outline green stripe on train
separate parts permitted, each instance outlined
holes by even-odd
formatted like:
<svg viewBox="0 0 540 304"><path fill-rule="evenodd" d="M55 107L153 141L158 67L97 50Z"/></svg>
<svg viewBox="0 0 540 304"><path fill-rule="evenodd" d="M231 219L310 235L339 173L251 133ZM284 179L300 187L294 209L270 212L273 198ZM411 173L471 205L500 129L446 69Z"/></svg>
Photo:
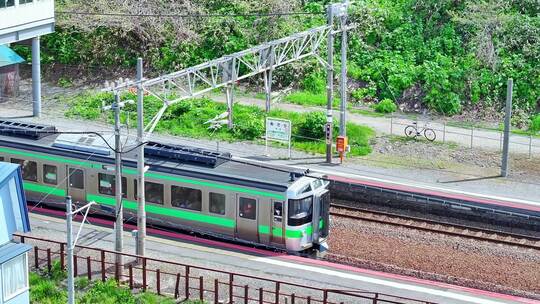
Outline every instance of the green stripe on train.
<svg viewBox="0 0 540 304"><path fill-rule="evenodd" d="M157 179L174 181L203 186L234 191L248 194L257 195L284 200L285 196L284 195L261 191L213 183L212 182L200 181L190 179L168 176L147 172L145 176ZM45 160L54 161L77 166L98 169L102 169L101 164L98 164L67 159L62 157L58 157L43 155L0 147L0 152L8 153L16 155L27 156ZM122 170L125 174L136 175L137 171L132 169L124 168Z"/></svg>
<svg viewBox="0 0 540 304"><path fill-rule="evenodd" d="M39 185L27 182L23 183L25 190L30 191L42 193L44 193L48 195L63 196L61 197L66 196L66 191L63 189L56 188L42 185Z"/></svg>
<svg viewBox="0 0 540 304"><path fill-rule="evenodd" d="M174 217L190 221L193 221L230 228L235 228L235 221L230 219L206 215L187 211L179 210L156 206L150 205L146 205L146 212L154 214ZM115 198L104 197L97 195L87 194L86 200L90 201L94 201L106 205L115 206L116 204ZM135 210L137 209L137 203L132 201L127 200L123 200L124 208Z"/></svg>
<svg viewBox="0 0 540 304"><path fill-rule="evenodd" d="M200 214L192 212L172 209L158 206L146 205L146 211L155 214L175 217L191 221L195 221L230 228L234 228L236 224L234 220ZM43 193L62 197L66 196L65 190L53 187L24 182L24 190L29 191ZM106 197L98 195L87 194L86 199L89 201L94 201L101 204L112 206L116 206L116 200L112 197ZM135 210L137 209L137 203L129 200L123 200L124 207L128 209ZM286 231L287 237L294 238L302 238L302 231ZM272 227L272 234L277 237L283 237L283 229L278 227ZM259 234L270 234L270 226L259 225Z"/></svg>

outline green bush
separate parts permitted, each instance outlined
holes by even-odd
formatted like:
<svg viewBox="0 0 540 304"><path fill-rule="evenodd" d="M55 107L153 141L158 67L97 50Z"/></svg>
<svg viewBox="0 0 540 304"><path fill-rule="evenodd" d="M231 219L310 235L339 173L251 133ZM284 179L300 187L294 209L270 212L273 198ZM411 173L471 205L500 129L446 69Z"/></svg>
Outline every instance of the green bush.
<svg viewBox="0 0 540 304"><path fill-rule="evenodd" d="M392 100L388 99L385 99L375 105L375 111L381 113L392 113L396 111L397 110L397 106Z"/></svg>
<svg viewBox="0 0 540 304"><path fill-rule="evenodd" d="M323 139L325 136L325 132L324 128L326 123L326 114L323 112L316 111L318 112L311 112L307 114L304 121L300 124L299 129L299 135L309 138L316 139Z"/></svg>
<svg viewBox="0 0 540 304"><path fill-rule="evenodd" d="M529 131L534 134L539 133L540 131L540 114L537 114L531 118L531 122L529 127Z"/></svg>
<svg viewBox="0 0 540 304"><path fill-rule="evenodd" d="M31 303L56 304L67 303L67 292L57 287L56 283L52 280L44 278L39 275L35 273L29 273L30 293L30 297Z"/></svg>
<svg viewBox="0 0 540 304"><path fill-rule="evenodd" d="M302 85L303 89L311 93L316 94L321 94L325 92L326 88L326 82L325 78L317 73L312 73L304 78Z"/></svg>
<svg viewBox="0 0 540 304"><path fill-rule="evenodd" d="M126 288L117 286L117 282L113 279L110 279L104 282L97 281L93 287L85 294L79 299L78 303L89 304L99 303L106 304L114 304L118 303L127 304L136 304L135 299L130 290Z"/></svg>

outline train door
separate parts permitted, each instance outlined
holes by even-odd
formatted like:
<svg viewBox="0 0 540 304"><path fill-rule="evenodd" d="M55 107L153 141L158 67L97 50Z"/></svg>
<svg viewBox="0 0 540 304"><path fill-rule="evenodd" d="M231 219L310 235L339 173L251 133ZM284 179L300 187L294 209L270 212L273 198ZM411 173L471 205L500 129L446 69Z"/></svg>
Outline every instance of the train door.
<svg viewBox="0 0 540 304"><path fill-rule="evenodd" d="M284 240L285 224L283 212L285 208L284 207L284 201L272 201L272 224L270 229L271 237L271 242L275 244L284 244Z"/></svg>
<svg viewBox="0 0 540 304"><path fill-rule="evenodd" d="M237 203L236 226L236 237L243 240L255 242L259 243L258 228L258 214L259 208L257 199L252 197L241 195L237 195L236 199Z"/></svg>
<svg viewBox="0 0 540 304"><path fill-rule="evenodd" d="M68 176L67 181L67 192L72 198L72 202L86 202L86 192L85 188L86 180L85 172L82 168L72 167L68 166L67 171Z"/></svg>

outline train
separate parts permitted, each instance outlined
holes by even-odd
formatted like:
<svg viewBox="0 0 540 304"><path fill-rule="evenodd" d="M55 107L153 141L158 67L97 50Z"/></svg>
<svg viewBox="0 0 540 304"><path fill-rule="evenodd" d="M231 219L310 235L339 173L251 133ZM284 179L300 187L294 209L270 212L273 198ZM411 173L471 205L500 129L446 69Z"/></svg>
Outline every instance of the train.
<svg viewBox="0 0 540 304"><path fill-rule="evenodd" d="M226 153L161 142L147 142L144 149L145 157L145 200L148 225L190 232L221 239L295 253L322 253L328 249L330 195L327 181L320 174L276 168L238 160ZM90 212L107 216L114 216L116 201L114 154L108 142L113 141L97 134L69 134L58 132L54 126L40 125L4 120L0 124L0 160L21 165L25 192L29 202L65 208L65 196L71 196L74 204L79 205L95 202ZM137 148L122 155L122 201L125 219L137 219Z"/></svg>

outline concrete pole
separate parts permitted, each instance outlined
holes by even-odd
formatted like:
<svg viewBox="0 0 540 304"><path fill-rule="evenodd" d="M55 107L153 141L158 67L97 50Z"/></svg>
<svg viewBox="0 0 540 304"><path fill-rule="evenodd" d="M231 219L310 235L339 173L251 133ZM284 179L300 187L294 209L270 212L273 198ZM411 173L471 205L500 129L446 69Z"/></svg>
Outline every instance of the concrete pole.
<svg viewBox="0 0 540 304"><path fill-rule="evenodd" d="M121 152L120 129L120 97L117 91L115 94L115 102L112 108L114 110L115 122L115 192L116 204L115 243L115 251L119 252L123 252L123 217L122 194L122 183L121 176L122 178L121 165ZM121 268L123 264L123 257L120 255L115 255L116 277L121 278Z"/></svg>
<svg viewBox="0 0 540 304"><path fill-rule="evenodd" d="M333 65L334 45L333 22L334 17L333 14L333 9L332 5L328 5L327 10L327 23L331 28L328 37L327 45L328 50L327 51L328 54L327 63L327 121L330 125L330 139L332 139L333 117L332 118L333 96L333 72L334 68ZM327 143L326 152L326 163L332 163L332 142Z"/></svg>
<svg viewBox="0 0 540 304"><path fill-rule="evenodd" d="M341 86L340 123L340 136L346 136L346 118L347 92L347 81L348 83L347 74L347 56L348 36L346 28L347 20L348 15L346 10L347 6L347 0L343 0L345 11L341 19L342 40L341 41Z"/></svg>
<svg viewBox="0 0 540 304"><path fill-rule="evenodd" d="M32 85L33 107L33 117L40 117L41 113L41 79L40 56L40 38L39 36L32 39Z"/></svg>
<svg viewBox="0 0 540 304"><path fill-rule="evenodd" d="M510 133L512 110L513 81L513 79L508 79L507 92L506 106L505 123L504 131L503 150L502 155L501 174L502 177L507 177L509 169L509 153Z"/></svg>
<svg viewBox="0 0 540 304"><path fill-rule="evenodd" d="M138 191L137 196L138 205L137 218L137 227L136 254L141 256L145 255L146 218L145 203L145 195L144 158L144 128L143 105L143 100L144 94L141 82L143 78L143 63L142 58L138 58L137 63L137 81L139 82L137 86L137 143L140 145L137 157L137 168L138 174L137 187Z"/></svg>
<svg viewBox="0 0 540 304"><path fill-rule="evenodd" d="M226 96L228 115L228 128L231 129L233 128L233 102L234 96L233 89L233 85L230 84L226 86Z"/></svg>
<svg viewBox="0 0 540 304"><path fill-rule="evenodd" d="M271 101L272 81L272 70L270 69L264 72L265 91L266 105L266 111L267 113L270 112L271 106Z"/></svg>
<svg viewBox="0 0 540 304"><path fill-rule="evenodd" d="M74 276L73 269L73 251L74 247L72 237L72 201L71 196L66 196L66 205L67 241L67 286L68 300L68 304L74 304L74 279L73 274Z"/></svg>

